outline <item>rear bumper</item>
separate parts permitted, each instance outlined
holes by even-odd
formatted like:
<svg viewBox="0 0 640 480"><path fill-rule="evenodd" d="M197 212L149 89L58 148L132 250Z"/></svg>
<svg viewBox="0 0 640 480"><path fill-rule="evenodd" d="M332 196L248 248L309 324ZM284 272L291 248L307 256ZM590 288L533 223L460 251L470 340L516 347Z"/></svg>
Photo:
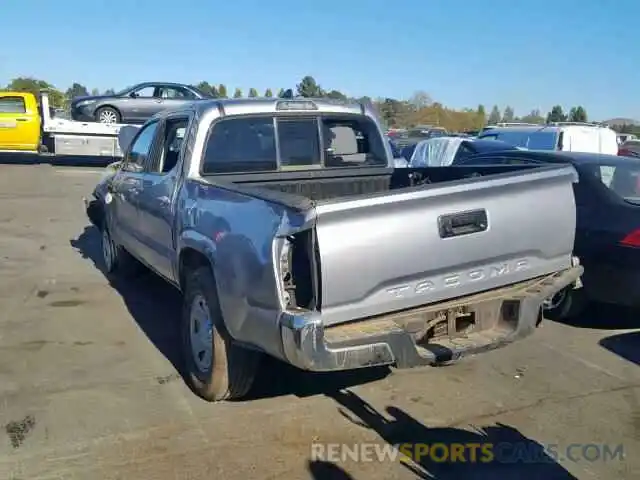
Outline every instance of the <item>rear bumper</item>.
<svg viewBox="0 0 640 480"><path fill-rule="evenodd" d="M541 318L540 309L543 301L579 278L583 270L580 265L550 275L497 290L396 314L325 328L320 313L282 314L280 325L284 356L288 362L301 369L313 371L326 371L347 370L374 366L391 365L401 368L440 363L498 348L529 335L534 331ZM459 306L476 304L497 305L494 316L503 318L493 328L452 338L419 344L414 340L414 336L397 324L400 317L425 315L429 312L451 309ZM504 319L507 306L509 311L508 320Z"/></svg>

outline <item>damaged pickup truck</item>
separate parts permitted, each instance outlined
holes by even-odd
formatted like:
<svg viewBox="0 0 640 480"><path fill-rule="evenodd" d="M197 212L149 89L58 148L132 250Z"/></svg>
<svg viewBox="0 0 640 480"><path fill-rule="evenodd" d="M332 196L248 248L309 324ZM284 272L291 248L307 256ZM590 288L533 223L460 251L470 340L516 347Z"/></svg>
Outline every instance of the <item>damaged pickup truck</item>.
<svg viewBox="0 0 640 480"><path fill-rule="evenodd" d="M392 168L392 156L374 112L366 106L307 99L227 99L198 102L182 110L161 113L141 127L124 150L123 163L97 186L86 211L94 224L102 230L104 264L110 275L127 273L131 265L142 263L183 292L184 304L181 325L186 380L197 394L210 401L241 397L250 389L261 355L267 354L306 370L327 372L389 364L398 368L449 363L462 357L497 348L532 333L542 320L541 306L546 299L577 280L583 270L572 255L576 213L572 187L578 176L572 167L519 165L472 167Z"/></svg>

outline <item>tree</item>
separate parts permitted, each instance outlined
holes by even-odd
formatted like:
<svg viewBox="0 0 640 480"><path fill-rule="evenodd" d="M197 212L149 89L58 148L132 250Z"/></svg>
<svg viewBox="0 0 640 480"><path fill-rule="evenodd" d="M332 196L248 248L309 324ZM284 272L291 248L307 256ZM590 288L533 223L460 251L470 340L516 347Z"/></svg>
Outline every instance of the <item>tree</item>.
<svg viewBox="0 0 640 480"><path fill-rule="evenodd" d="M202 81L195 85L196 88L205 94L211 96L212 90L212 86L206 81Z"/></svg>
<svg viewBox="0 0 640 480"><path fill-rule="evenodd" d="M285 93L285 89L284 88L280 88L278 94L278 98L283 98Z"/></svg>
<svg viewBox="0 0 640 480"><path fill-rule="evenodd" d="M509 123L514 122L515 116L515 114L513 108L509 106L506 106L503 112L502 117L502 122L504 122Z"/></svg>
<svg viewBox="0 0 640 480"><path fill-rule="evenodd" d="M273 93L271 89L269 88L267 88L264 94L265 97L269 98L273 97Z"/></svg>
<svg viewBox="0 0 640 480"><path fill-rule="evenodd" d="M563 111L562 107L559 105L555 105L548 114L546 119L547 123L556 122L561 122L566 121L567 118Z"/></svg>
<svg viewBox="0 0 640 480"><path fill-rule="evenodd" d="M486 123L486 111L484 105L480 104L477 108L476 113L477 122L476 127L480 128L484 127Z"/></svg>
<svg viewBox="0 0 640 480"><path fill-rule="evenodd" d="M94 87L91 91L91 95L94 96L99 96L100 94L100 93L99 89L95 88Z"/></svg>
<svg viewBox="0 0 640 480"><path fill-rule="evenodd" d="M224 84L220 84L218 87L218 92L219 98L228 98L228 95L226 86Z"/></svg>
<svg viewBox="0 0 640 480"><path fill-rule="evenodd" d="M250 88L248 95L250 98L254 98L259 96L257 90L254 88Z"/></svg>
<svg viewBox="0 0 640 480"><path fill-rule="evenodd" d="M46 90L48 93L50 106L57 108L62 108L66 106L67 100L64 94L46 81L40 80L30 77L19 77L12 80L7 86L7 90L29 92L33 94L38 98L41 91Z"/></svg>
<svg viewBox="0 0 640 480"><path fill-rule="evenodd" d="M328 98L345 101L347 100L347 98L342 92L335 90L330 90L326 95Z"/></svg>
<svg viewBox="0 0 640 480"><path fill-rule="evenodd" d="M243 94L241 89L240 88L236 88L234 92L233 98L242 98Z"/></svg>
<svg viewBox="0 0 640 480"><path fill-rule="evenodd" d="M105 89L104 95L115 95L115 90L111 88L110 88L106 90Z"/></svg>
<svg viewBox="0 0 640 480"><path fill-rule="evenodd" d="M488 123L490 125L494 125L500 122L501 118L501 114L499 109L497 105L494 105L489 115L487 124Z"/></svg>
<svg viewBox="0 0 640 480"><path fill-rule="evenodd" d="M574 122L587 122L587 115L585 110L582 106L578 106L576 107L572 107L571 109L568 117L569 121Z"/></svg>
<svg viewBox="0 0 640 480"><path fill-rule="evenodd" d="M220 98L220 95L218 90L215 86L211 86L211 97L214 98Z"/></svg>
<svg viewBox="0 0 640 480"><path fill-rule="evenodd" d="M301 81L296 87L299 96L306 97L322 97L324 93L321 88L316 82L312 76L304 76Z"/></svg>
<svg viewBox="0 0 640 480"><path fill-rule="evenodd" d="M545 122L545 118L541 115L541 113L539 109L534 109L527 115L523 116L520 120L520 121L525 123L542 124Z"/></svg>
<svg viewBox="0 0 640 480"><path fill-rule="evenodd" d="M84 85L74 82L71 87L67 90L65 94L68 99L72 99L77 97L88 96L89 94L88 90Z"/></svg>
<svg viewBox="0 0 640 480"><path fill-rule="evenodd" d="M433 104L431 97L425 92L421 90L414 92L414 93L409 100L409 104L410 104L417 110L421 110L419 109L425 108Z"/></svg>

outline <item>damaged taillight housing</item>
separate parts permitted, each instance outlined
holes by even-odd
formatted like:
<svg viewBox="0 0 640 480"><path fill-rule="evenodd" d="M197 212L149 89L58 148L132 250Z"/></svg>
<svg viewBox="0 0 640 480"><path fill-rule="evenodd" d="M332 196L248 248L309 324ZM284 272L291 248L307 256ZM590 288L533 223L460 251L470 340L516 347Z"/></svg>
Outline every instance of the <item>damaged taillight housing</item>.
<svg viewBox="0 0 640 480"><path fill-rule="evenodd" d="M277 259L276 271L281 292L282 302L285 309L298 309L310 310L318 308L318 288L317 265L315 253L315 244L312 230L306 230L280 239L280 246Z"/></svg>

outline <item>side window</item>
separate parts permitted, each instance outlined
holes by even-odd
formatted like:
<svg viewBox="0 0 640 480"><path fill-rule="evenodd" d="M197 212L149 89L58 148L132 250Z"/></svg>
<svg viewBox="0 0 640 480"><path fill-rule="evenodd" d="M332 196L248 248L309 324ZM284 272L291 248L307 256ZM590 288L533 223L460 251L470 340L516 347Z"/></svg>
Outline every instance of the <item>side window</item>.
<svg viewBox="0 0 640 480"><path fill-rule="evenodd" d="M195 99L195 95L187 89L183 87L167 87L162 89L162 94L160 95L164 98L175 99Z"/></svg>
<svg viewBox="0 0 640 480"><path fill-rule="evenodd" d="M460 162L464 159L476 153L475 151L471 149L468 145L467 145L463 143L460 145L452 163L456 164Z"/></svg>
<svg viewBox="0 0 640 480"><path fill-rule="evenodd" d="M202 169L203 174L275 171L278 167L273 117L268 117L244 117L223 119L213 124L206 144Z"/></svg>
<svg viewBox="0 0 640 480"><path fill-rule="evenodd" d="M162 173L167 173L174 169L178 162L180 157L180 153L182 149L182 145L189 119L185 118L174 118L168 119L165 125L164 132L163 144L159 161L155 167L154 171Z"/></svg>
<svg viewBox="0 0 640 480"><path fill-rule="evenodd" d="M154 95L155 87L151 86L146 86L136 90L133 92L135 97L140 98L152 98Z"/></svg>
<svg viewBox="0 0 640 480"><path fill-rule="evenodd" d="M23 97L19 96L0 96L0 113L16 113L21 114L26 113L26 107L25 102Z"/></svg>
<svg viewBox="0 0 640 480"><path fill-rule="evenodd" d="M156 131L158 126L158 122L154 122L144 127L135 138L127 155L126 162L123 168L124 170L132 172L142 172L152 147Z"/></svg>
<svg viewBox="0 0 640 480"><path fill-rule="evenodd" d="M327 167L341 167L360 166L364 164L374 166L387 166L386 150L383 139L373 121L362 116L356 119L346 117L342 118L331 116L322 118L323 147L326 158L325 163Z"/></svg>

